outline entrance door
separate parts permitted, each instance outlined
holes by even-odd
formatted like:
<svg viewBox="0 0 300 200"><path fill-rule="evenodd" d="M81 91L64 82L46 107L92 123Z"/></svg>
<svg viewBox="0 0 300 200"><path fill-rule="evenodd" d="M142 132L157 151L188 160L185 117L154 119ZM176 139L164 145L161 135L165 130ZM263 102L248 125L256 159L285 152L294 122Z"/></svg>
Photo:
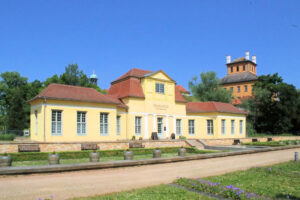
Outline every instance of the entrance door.
<svg viewBox="0 0 300 200"><path fill-rule="evenodd" d="M159 138L163 138L163 118L157 118L157 126L158 136Z"/></svg>

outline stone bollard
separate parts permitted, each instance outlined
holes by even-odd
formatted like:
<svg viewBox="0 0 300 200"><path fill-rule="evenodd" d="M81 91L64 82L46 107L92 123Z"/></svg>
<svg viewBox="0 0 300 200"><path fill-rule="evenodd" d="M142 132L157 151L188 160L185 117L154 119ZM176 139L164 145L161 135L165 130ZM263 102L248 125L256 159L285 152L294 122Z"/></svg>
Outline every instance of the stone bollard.
<svg viewBox="0 0 300 200"><path fill-rule="evenodd" d="M161 156L161 150L159 149L154 149L153 152L153 158L160 158Z"/></svg>
<svg viewBox="0 0 300 200"><path fill-rule="evenodd" d="M133 160L133 152L129 150L125 150L127 151L124 151L124 160Z"/></svg>
<svg viewBox="0 0 300 200"><path fill-rule="evenodd" d="M49 154L48 157L48 159L49 165L53 165L58 164L60 163L60 159L59 154L57 154L54 150L54 152Z"/></svg>
<svg viewBox="0 0 300 200"><path fill-rule="evenodd" d="M0 156L0 167L8 167L12 165L12 157L6 153L3 154L5 155Z"/></svg>
<svg viewBox="0 0 300 200"><path fill-rule="evenodd" d="M283 145L283 142L281 141L279 141L279 145Z"/></svg>
<svg viewBox="0 0 300 200"><path fill-rule="evenodd" d="M291 141L287 141L286 144L289 145L291 144Z"/></svg>
<svg viewBox="0 0 300 200"><path fill-rule="evenodd" d="M178 149L178 156L185 156L186 152L186 149L182 147Z"/></svg>
<svg viewBox="0 0 300 200"><path fill-rule="evenodd" d="M295 157L294 155L295 159L294 157L295 162L298 162L299 159L298 152L295 152Z"/></svg>
<svg viewBox="0 0 300 200"><path fill-rule="evenodd" d="M295 144L298 145L300 143L297 139L297 141L295 141Z"/></svg>
<svg viewBox="0 0 300 200"><path fill-rule="evenodd" d="M100 158L100 152L99 152L94 151L89 154L90 162L99 162Z"/></svg>

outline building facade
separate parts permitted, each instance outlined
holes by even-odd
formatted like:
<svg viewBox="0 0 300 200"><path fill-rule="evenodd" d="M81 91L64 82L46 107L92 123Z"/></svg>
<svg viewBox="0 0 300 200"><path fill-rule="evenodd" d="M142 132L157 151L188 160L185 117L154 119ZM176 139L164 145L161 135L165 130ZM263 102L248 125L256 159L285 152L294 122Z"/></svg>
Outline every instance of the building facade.
<svg viewBox="0 0 300 200"><path fill-rule="evenodd" d="M165 139L170 138L172 133L176 134L176 138L183 135L187 138L208 139L225 138L242 138L246 137L246 113L230 104L217 102L187 102L182 95L183 91L182 86L178 86L174 80L161 70L155 72L146 70L136 69L132 69L119 78L112 82L107 94L102 94L91 88L72 86L57 84L51 84L42 92L30 101L31 107L31 137L32 141L51 142L100 141L127 140L134 138L150 139L153 133L156 133L160 139Z"/></svg>
<svg viewBox="0 0 300 200"><path fill-rule="evenodd" d="M233 102L235 104L240 104L242 99L251 97L253 96L252 89L254 84L257 79L256 70L257 65L256 62L256 56L254 55L252 56L252 60L250 60L250 56L248 51L247 50L245 57L238 58L232 61L231 62L231 57L232 56L228 55L226 60L227 72L227 76L221 79L221 83L222 87L228 90L232 91L233 97L234 97Z"/></svg>

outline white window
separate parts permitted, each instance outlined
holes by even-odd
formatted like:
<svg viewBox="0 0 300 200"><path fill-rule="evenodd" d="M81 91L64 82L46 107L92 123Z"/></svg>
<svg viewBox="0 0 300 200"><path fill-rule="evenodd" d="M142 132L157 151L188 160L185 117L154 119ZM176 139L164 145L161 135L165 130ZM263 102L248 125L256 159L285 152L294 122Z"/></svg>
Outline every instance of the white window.
<svg viewBox="0 0 300 200"><path fill-rule="evenodd" d="M214 134L213 131L214 133L213 126L213 120L207 120L207 134L209 135L213 135Z"/></svg>
<svg viewBox="0 0 300 200"><path fill-rule="evenodd" d="M165 92L164 84L160 83L156 83L155 88L156 93L159 93L164 94Z"/></svg>
<svg viewBox="0 0 300 200"><path fill-rule="evenodd" d="M231 134L234 135L235 133L235 120L231 120Z"/></svg>
<svg viewBox="0 0 300 200"><path fill-rule="evenodd" d="M120 135L121 133L121 116L117 116L117 120L116 118L117 122L117 135Z"/></svg>
<svg viewBox="0 0 300 200"><path fill-rule="evenodd" d="M243 120L240 120L240 134L243 134Z"/></svg>
<svg viewBox="0 0 300 200"><path fill-rule="evenodd" d="M77 134L80 135L86 135L86 112L77 112Z"/></svg>
<svg viewBox="0 0 300 200"><path fill-rule="evenodd" d="M222 127L221 125L222 133L224 136L226 133L226 120L224 119L222 119L222 125L221 123Z"/></svg>
<svg viewBox="0 0 300 200"><path fill-rule="evenodd" d="M188 121L189 127L189 134L193 135L194 133L195 135L195 121L194 120L190 120Z"/></svg>
<svg viewBox="0 0 300 200"><path fill-rule="evenodd" d="M35 114L35 135L38 135L38 112L36 109Z"/></svg>
<svg viewBox="0 0 300 200"><path fill-rule="evenodd" d="M56 110L52 110L52 116L51 121L52 119L51 127L51 131L52 135L62 135L62 111Z"/></svg>
<svg viewBox="0 0 300 200"><path fill-rule="evenodd" d="M177 135L181 135L181 119L176 119L176 133Z"/></svg>
<svg viewBox="0 0 300 200"><path fill-rule="evenodd" d="M108 121L109 120L108 117L108 113L100 113L100 135L108 135L109 126Z"/></svg>
<svg viewBox="0 0 300 200"><path fill-rule="evenodd" d="M141 129L142 131L141 123L141 119L143 118L139 117L135 117L135 134L137 135L141 135Z"/></svg>

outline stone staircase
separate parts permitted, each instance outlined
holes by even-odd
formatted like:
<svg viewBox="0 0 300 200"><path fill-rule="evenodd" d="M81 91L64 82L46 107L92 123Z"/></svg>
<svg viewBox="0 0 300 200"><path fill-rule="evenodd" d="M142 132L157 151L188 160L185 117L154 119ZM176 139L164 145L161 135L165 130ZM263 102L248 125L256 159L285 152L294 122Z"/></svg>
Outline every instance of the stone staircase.
<svg viewBox="0 0 300 200"><path fill-rule="evenodd" d="M200 150L206 149L205 148L205 144L202 142L196 139L188 139L187 138L186 143L192 147L194 147Z"/></svg>

